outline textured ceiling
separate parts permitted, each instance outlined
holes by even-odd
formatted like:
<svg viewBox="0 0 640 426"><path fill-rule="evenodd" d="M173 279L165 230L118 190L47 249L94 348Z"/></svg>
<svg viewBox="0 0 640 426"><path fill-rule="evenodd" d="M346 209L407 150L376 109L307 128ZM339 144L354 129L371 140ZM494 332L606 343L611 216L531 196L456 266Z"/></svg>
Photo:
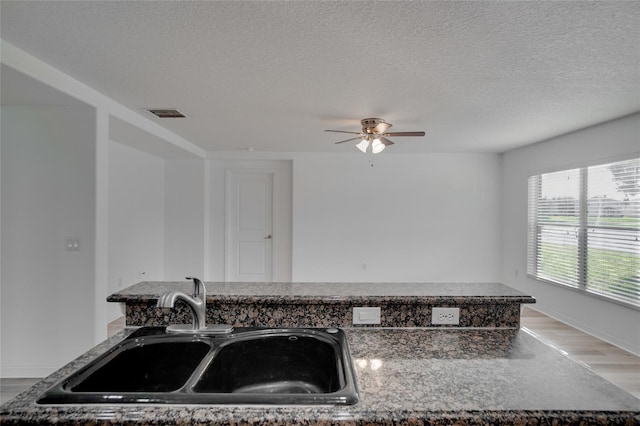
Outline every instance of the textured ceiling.
<svg viewBox="0 0 640 426"><path fill-rule="evenodd" d="M252 148L257 151L351 152L352 144L334 145L343 135L324 133L323 129L360 130L359 119L379 116L394 124L393 131L426 130L425 138L397 138L392 152L500 152L640 111L640 2L569 2L305 1L198 1L194 2L126 1L41 2L1 1L1 38L144 115L147 107L177 108L189 117L185 119L153 120L209 151L231 151Z"/></svg>

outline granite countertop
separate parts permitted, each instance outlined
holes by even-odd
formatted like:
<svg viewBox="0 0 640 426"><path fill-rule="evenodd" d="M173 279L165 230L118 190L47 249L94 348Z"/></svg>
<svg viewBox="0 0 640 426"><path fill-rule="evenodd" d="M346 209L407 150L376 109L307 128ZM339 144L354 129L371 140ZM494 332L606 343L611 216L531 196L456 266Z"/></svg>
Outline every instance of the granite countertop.
<svg viewBox="0 0 640 426"><path fill-rule="evenodd" d="M230 302L291 303L321 304L342 303L357 303L382 304L389 303L418 303L427 304L458 303L479 304L502 302L525 303L535 303L535 298L499 283L310 283L297 283L285 282L279 283L205 282L208 301ZM108 302L136 302L155 301L163 292L178 290L190 294L193 286L192 282L154 282L148 281L139 283L108 296Z"/></svg>
<svg viewBox="0 0 640 426"><path fill-rule="evenodd" d="M33 401L47 388L87 363L122 339L128 331L123 332L93 349L0 408L0 419L3 425L22 424L165 424L216 423L220 424L259 423L288 424L368 424L372 423L437 424L524 424L530 422L549 424L640 424L640 401L538 339L525 329L516 330L396 328L346 328L354 363L361 401L353 406L279 406L111 405L40 406Z"/></svg>

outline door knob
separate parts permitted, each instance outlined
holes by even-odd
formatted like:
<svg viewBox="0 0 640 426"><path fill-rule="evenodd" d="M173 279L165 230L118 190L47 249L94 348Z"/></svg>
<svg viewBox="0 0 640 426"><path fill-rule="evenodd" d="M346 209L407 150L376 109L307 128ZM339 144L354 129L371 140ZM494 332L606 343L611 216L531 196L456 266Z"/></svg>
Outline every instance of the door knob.
<svg viewBox="0 0 640 426"><path fill-rule="evenodd" d="M272 235L270 233L269 235L264 238L266 239L272 239Z"/></svg>

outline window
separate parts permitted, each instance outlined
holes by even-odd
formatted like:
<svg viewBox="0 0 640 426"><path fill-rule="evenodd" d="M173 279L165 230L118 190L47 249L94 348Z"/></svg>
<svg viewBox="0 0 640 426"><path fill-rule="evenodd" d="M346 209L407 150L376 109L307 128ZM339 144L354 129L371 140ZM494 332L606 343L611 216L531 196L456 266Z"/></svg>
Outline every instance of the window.
<svg viewBox="0 0 640 426"><path fill-rule="evenodd" d="M568 286L592 294L640 307L640 157L629 160L595 166L535 175L529 178L528 239L528 274L534 278Z"/></svg>

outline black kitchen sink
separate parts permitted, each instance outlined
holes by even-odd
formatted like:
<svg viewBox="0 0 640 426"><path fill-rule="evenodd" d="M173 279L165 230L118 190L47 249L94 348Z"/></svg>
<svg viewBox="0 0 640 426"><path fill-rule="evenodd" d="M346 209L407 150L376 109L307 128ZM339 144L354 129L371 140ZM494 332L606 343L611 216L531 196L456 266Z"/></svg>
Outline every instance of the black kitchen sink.
<svg viewBox="0 0 640 426"><path fill-rule="evenodd" d="M52 387L37 400L38 404L129 404L133 403L156 404L355 404L358 400L354 373L345 334L340 329L313 329L241 328L225 335L185 335L167 334L163 328L146 327L138 330L107 353Z"/></svg>
<svg viewBox="0 0 640 426"><path fill-rule="evenodd" d="M94 371L90 369L76 381L68 384L67 388L72 392L170 392L180 389L187 381L195 369L211 349L211 345L200 341L172 341L127 347L115 353Z"/></svg>
<svg viewBox="0 0 640 426"><path fill-rule="evenodd" d="M267 338L251 338L229 344L221 348L192 390L201 393L249 393L253 394L266 393L305 393L320 394L340 391L339 362L331 343L312 336L301 334L272 335Z"/></svg>

